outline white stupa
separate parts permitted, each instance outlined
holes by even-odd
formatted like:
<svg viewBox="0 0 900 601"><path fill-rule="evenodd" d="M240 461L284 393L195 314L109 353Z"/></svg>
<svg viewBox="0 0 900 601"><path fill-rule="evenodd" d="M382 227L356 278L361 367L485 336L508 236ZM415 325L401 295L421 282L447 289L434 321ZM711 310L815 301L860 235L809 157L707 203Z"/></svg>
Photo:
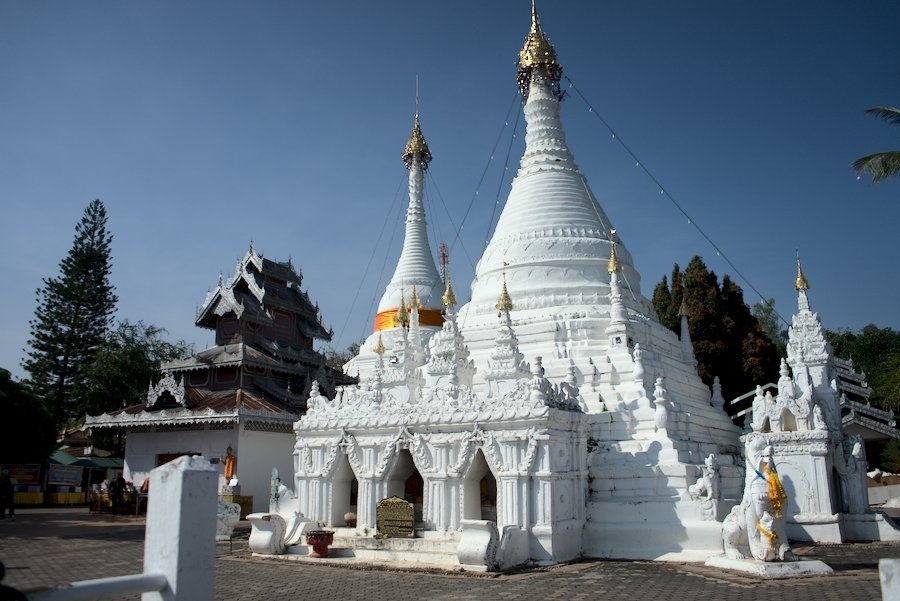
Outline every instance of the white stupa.
<svg viewBox="0 0 900 601"><path fill-rule="evenodd" d="M424 346L432 334L441 329L443 322L441 297L444 287L435 264L428 241L426 217L423 203L424 173L433 158L422 132L417 111L413 128L402 157L408 171L408 186L409 202L406 216L404 244L394 272L380 300L374 322L374 330L361 347L361 353L344 367L346 373L359 376L364 380L372 376L376 357L375 346L382 344L392 351L394 365L409 362L416 367L421 366L424 358ZM413 317L409 314L413 304L419 309ZM417 323L410 323L411 317Z"/></svg>
<svg viewBox="0 0 900 601"><path fill-rule="evenodd" d="M531 562L554 563L583 556L696 561L722 552L722 519L743 494L744 470L740 459L739 432L725 412L720 386L708 389L698 377L686 314L682 314L682 339L661 325L640 289L640 278L628 253L567 149L560 114L560 65L533 8L531 28L519 59L518 83L525 97L526 149L496 230L478 265L470 302L457 313L451 282L441 283L428 246L422 202L422 178L431 156L417 121L403 157L409 170L410 200L403 251L380 304L374 331L345 369L360 376L360 385L341 388L331 400L312 387L307 413L295 425L295 493L276 487L271 516L255 519L250 545L258 554L306 553L298 533L321 525L335 529L335 547L360 560L486 570ZM372 539L399 527L412 539Z"/></svg>

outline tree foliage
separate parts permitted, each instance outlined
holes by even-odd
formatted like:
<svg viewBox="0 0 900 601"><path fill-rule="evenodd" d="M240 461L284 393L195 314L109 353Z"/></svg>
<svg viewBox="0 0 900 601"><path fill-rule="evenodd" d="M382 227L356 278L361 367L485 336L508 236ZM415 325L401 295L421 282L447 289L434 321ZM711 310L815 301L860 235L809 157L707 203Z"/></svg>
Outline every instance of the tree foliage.
<svg viewBox="0 0 900 601"><path fill-rule="evenodd" d="M361 345L364 341L364 339L359 342L352 343L343 351L338 351L329 345L322 350L325 357L325 364L331 368L338 372L343 372L343 365L358 355Z"/></svg>
<svg viewBox="0 0 900 601"><path fill-rule="evenodd" d="M53 418L44 406L39 397L24 384L14 381L9 371L0 368L0 411L3 417L0 421L0 463L43 463L53 451L56 443L56 430Z"/></svg>
<svg viewBox="0 0 900 601"><path fill-rule="evenodd" d="M770 298L765 302L758 302L754 304L752 312L766 336L775 346L779 356L785 357L787 353L788 331L775 309L775 300Z"/></svg>
<svg viewBox="0 0 900 601"><path fill-rule="evenodd" d="M851 167L858 173L864 173L872 175L872 182L876 183L884 179L900 175L900 151L886 151L872 154L858 159L852 163ZM867 113L882 119L893 125L900 125L900 109L892 107L877 106L866 110Z"/></svg>
<svg viewBox="0 0 900 601"><path fill-rule="evenodd" d="M30 375L32 389L44 400L58 428L77 415L84 402L80 397L86 368L101 345L110 326L118 299L110 282L111 262L110 246L113 237L106 229L107 217L105 207L99 199L89 204L76 228L74 242L68 254L60 263L60 273L58 277L44 279L42 287L37 290L37 305L34 319L30 321L31 331L30 348L23 366Z"/></svg>
<svg viewBox="0 0 900 601"><path fill-rule="evenodd" d="M867 381L873 390L871 402L877 406L900 410L900 332L889 328L880 328L870 323L857 333L849 330L833 331L826 331L826 336L834 349L836 356L847 359L852 359L856 369L865 372Z"/></svg>
<svg viewBox="0 0 900 601"><path fill-rule="evenodd" d="M100 348L95 354L92 361L85 369L81 400L80 415L88 414L95 415L112 411L122 407L136 404L145 400L148 384L154 384L160 379L160 363L190 354L190 346L183 340L171 343L163 339L164 329L141 322L133 323L126 320L119 323L116 328L107 334Z"/></svg>
<svg viewBox="0 0 900 601"><path fill-rule="evenodd" d="M700 257L695 256L682 272L676 263L671 274L671 288L665 276L654 290L653 304L662 324L680 336L682 306L688 318L689 331L698 365L698 372L704 383L711 386L714 377L719 376L725 399L733 398L753 389L757 385L777 379L780 357L775 346L768 338L744 301L741 288L726 275L720 285L716 274L708 269Z"/></svg>

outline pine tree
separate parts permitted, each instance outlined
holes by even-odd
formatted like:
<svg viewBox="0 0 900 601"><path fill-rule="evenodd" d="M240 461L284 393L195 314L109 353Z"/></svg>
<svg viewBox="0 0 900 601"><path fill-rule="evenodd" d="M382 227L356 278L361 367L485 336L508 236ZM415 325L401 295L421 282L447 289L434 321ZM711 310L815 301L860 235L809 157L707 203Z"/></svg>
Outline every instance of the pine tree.
<svg viewBox="0 0 900 601"><path fill-rule="evenodd" d="M30 375L30 384L33 390L43 398L58 428L64 426L70 418L80 415L84 406L83 389L84 371L96 351L100 348L109 329L118 299L110 282L111 262L110 248L112 236L106 229L107 213L101 200L94 200L87 207L81 220L76 227L74 242L68 254L60 263L60 275L53 278L44 278L42 287L37 290L37 305L34 319L30 321L31 330L30 349L22 366Z"/></svg>
<svg viewBox="0 0 900 601"><path fill-rule="evenodd" d="M733 398L750 390L757 384L764 384L778 377L779 355L774 345L766 336L744 300L741 288L726 275L720 286L717 275L708 269L700 257L695 256L682 273L676 263L671 276L672 287L670 292L665 276L654 291L653 304L662 324L680 336L680 315L682 306L687 315L699 376L710 387L715 376L720 378L725 398Z"/></svg>

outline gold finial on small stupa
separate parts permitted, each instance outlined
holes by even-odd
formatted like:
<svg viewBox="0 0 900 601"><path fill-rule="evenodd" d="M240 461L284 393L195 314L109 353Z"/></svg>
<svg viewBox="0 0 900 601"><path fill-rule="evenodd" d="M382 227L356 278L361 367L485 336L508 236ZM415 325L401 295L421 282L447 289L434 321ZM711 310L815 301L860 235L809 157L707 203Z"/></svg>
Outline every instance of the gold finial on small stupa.
<svg viewBox="0 0 900 601"><path fill-rule="evenodd" d="M557 58L555 50L549 40L541 29L540 23L534 0L532 1L532 19L531 28L526 38L523 48L519 54L519 69L527 69L539 65L558 65Z"/></svg>
<svg viewBox="0 0 900 601"><path fill-rule="evenodd" d="M409 309L411 312L414 306L417 310L421 308L421 305L419 297L417 293L416 285L414 283L413 287L412 292L410 299L409 305Z"/></svg>
<svg viewBox="0 0 900 601"><path fill-rule="evenodd" d="M383 355L386 349L384 345L381 333L379 333L378 339L374 348L374 352L379 355Z"/></svg>
<svg viewBox="0 0 900 601"><path fill-rule="evenodd" d="M457 304L457 299L453 290L451 280L448 274L444 293L441 300L444 307L450 308Z"/></svg>
<svg viewBox="0 0 900 601"><path fill-rule="evenodd" d="M609 240L611 245L610 258L608 262L608 273L620 272L622 271L622 267L618 259L616 251L616 243L613 237L616 233L616 229L610 229L610 236Z"/></svg>
<svg viewBox="0 0 900 601"><path fill-rule="evenodd" d="M795 290L799 291L803 290L804 291L809 289L809 284L802 270L799 252L797 254L797 273L795 281Z"/></svg>
<svg viewBox="0 0 900 601"><path fill-rule="evenodd" d="M408 141L404 152L401 158L409 169L412 165L415 160L425 170L432 159L430 151L420 128L418 112L415 117L413 131ZM418 154L418 159L415 158Z"/></svg>
<svg viewBox="0 0 900 601"><path fill-rule="evenodd" d="M506 280L504 271L502 281L503 281L501 290L496 307L500 311L511 311L513 308L513 303L508 292Z"/></svg>
<svg viewBox="0 0 900 601"><path fill-rule="evenodd" d="M401 287L401 296L399 306L396 313L396 318L399 325L405 327L409 321L409 317L405 301L405 297L403 289Z"/></svg>

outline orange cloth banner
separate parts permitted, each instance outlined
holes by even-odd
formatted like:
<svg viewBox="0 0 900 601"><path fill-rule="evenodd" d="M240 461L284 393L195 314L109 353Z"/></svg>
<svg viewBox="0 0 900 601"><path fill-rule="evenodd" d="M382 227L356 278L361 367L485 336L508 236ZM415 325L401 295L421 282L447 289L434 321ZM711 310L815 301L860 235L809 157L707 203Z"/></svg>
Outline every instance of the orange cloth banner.
<svg viewBox="0 0 900 601"><path fill-rule="evenodd" d="M397 308L393 308L381 312L376 315L374 325L374 332L399 327L400 323L397 319ZM423 326L429 326L442 327L443 323L443 313L441 310L428 308L421 308L418 310L419 316L419 324Z"/></svg>

